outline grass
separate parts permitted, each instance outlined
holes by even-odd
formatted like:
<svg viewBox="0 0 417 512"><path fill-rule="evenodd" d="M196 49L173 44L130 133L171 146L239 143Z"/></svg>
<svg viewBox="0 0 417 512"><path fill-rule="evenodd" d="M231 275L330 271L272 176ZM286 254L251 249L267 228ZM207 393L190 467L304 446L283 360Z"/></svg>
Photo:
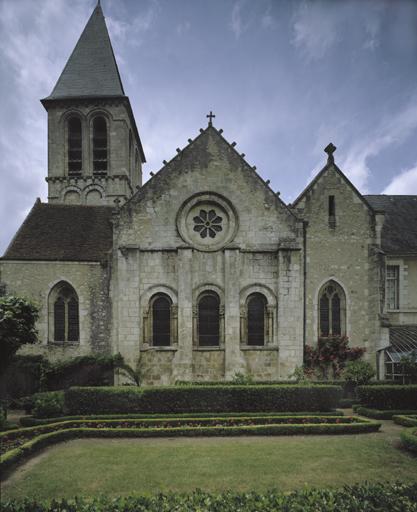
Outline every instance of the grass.
<svg viewBox="0 0 417 512"><path fill-rule="evenodd" d="M303 486L336 487L363 481L399 480L405 482L417 482L417 457L394 447L390 439L380 434L364 434L349 436L324 436L253 438L147 439L75 440L52 447L16 471L9 480L2 484L2 499L25 497L47 499L58 497L89 496L104 494L111 496L133 494L149 494L161 491L190 491L198 488L209 491L232 489L236 491L256 490L261 491L274 487L284 491L302 488Z"/></svg>

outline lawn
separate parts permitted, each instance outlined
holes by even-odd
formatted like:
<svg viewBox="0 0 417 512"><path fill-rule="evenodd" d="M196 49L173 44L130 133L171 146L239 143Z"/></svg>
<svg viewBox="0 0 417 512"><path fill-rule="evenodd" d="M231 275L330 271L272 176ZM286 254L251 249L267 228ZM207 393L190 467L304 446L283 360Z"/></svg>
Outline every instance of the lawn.
<svg viewBox="0 0 417 512"><path fill-rule="evenodd" d="M146 494L169 490L188 491L198 488L209 491L232 489L236 491L256 490L261 491L273 487L283 490L299 489L304 486L333 487L364 481L399 480L405 482L417 482L417 458L410 454L393 446L393 438L380 433L373 434L328 436L210 438L75 440L52 447L16 470L9 480L2 485L2 499L27 497L48 499L56 497L91 496L101 494L113 495Z"/></svg>

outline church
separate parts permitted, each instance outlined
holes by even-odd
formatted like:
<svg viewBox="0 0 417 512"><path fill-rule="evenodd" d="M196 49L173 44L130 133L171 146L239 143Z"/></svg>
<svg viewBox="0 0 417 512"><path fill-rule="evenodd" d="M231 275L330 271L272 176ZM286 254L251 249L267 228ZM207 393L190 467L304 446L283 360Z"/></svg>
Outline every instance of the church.
<svg viewBox="0 0 417 512"><path fill-rule="evenodd" d="M292 204L285 204L280 197L214 125L212 113L207 116L209 124L143 185L142 172L145 156L129 98L125 94L101 8L97 5L51 94L41 101L48 114L48 203L37 200L0 261L0 285L4 292L30 298L40 306L39 345L23 347L22 353L43 353L53 360L93 353L120 354L134 367L139 360L147 384L172 384L178 381L225 381L240 373L259 381L287 379L303 362L304 345L314 345L319 337L348 336L351 346L366 347L365 358L376 367L379 379L402 379L400 358L417 348L417 196L361 195L335 163L335 147L331 142L325 149L324 167Z"/></svg>

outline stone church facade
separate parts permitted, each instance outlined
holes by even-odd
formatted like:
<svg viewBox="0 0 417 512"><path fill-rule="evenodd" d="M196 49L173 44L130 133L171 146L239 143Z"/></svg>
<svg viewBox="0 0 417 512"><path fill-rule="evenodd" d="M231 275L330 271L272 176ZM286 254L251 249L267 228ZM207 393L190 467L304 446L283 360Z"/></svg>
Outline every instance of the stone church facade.
<svg viewBox="0 0 417 512"><path fill-rule="evenodd" d="M90 353L121 353L130 364L140 361L147 384L170 384L180 380L230 380L238 373L250 374L256 381L286 379L303 361L304 344L314 345L319 336L348 336L352 346L366 347L366 358L378 367L379 376L395 377L395 358L417 346L417 196L362 196L334 163L334 145L328 144L326 166L292 204L287 206L212 122L172 158L142 186L142 167L145 157L129 99L125 95L100 5L95 9L51 95L41 101L48 113L48 204L37 200L0 261L0 282L7 293L28 296L40 305L39 333L41 344L23 349L27 352L42 352L55 359Z"/></svg>

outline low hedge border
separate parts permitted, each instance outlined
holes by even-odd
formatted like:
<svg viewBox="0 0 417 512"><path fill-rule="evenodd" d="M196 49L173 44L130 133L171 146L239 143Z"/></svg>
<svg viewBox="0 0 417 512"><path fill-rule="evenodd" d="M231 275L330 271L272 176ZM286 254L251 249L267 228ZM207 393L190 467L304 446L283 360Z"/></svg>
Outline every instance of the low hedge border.
<svg viewBox="0 0 417 512"><path fill-rule="evenodd" d="M288 412L272 412L240 413L218 412L220 413L200 413L154 414L118 414L63 416L52 418L41 419L30 416L21 417L19 421L22 427L29 427L65 421L102 419L100 420L123 419L143 419L147 418L152 419L188 418L193 418L197 417L201 418L224 417L237 417L282 416L288 416ZM340 417L345 415L342 411L319 411L319 416L334 416ZM311 411L292 412L290 416L308 416L317 415L317 412Z"/></svg>
<svg viewBox="0 0 417 512"><path fill-rule="evenodd" d="M212 436L234 436L309 435L353 434L377 432L382 424L371 421L362 420L358 423L342 424L307 424L278 425L234 426L177 427L167 428L72 428L41 434L20 446L9 451L0 457L0 471L3 477L17 463L45 447L63 441L79 438L136 438L159 437L189 437Z"/></svg>
<svg viewBox="0 0 417 512"><path fill-rule="evenodd" d="M219 427L236 426L310 424L345 424L364 423L368 421L356 417L312 416L270 416L223 417L204 418L200 417L192 418L173 418L161 419L147 418L143 419L81 420L66 421L9 431L0 435L1 453L17 447L39 435L56 431L74 428L169 428L215 426Z"/></svg>
<svg viewBox="0 0 417 512"><path fill-rule="evenodd" d="M318 385L314 386L292 385L263 385L223 386L177 386L137 388L127 387L95 387L71 388L65 391L65 409L70 415L100 414L150 413L215 412L225 411L234 412L298 412L308 409L312 411L329 411L336 408L341 397L342 389L338 386Z"/></svg>
<svg viewBox="0 0 417 512"><path fill-rule="evenodd" d="M382 410L366 407L358 406L353 408L355 413L369 418L374 419L384 420L384 419L388 420L392 419L394 415L402 415L417 414L417 410Z"/></svg>
<svg viewBox="0 0 417 512"><path fill-rule="evenodd" d="M107 497L64 499L50 501L40 501L31 499L17 500L6 500L1 504L4 512L144 512L198 511L203 512L251 512L255 510L259 512L286 511L355 512L365 509L370 512L393 511L413 511L417 500L417 483L363 483L336 489L325 489L309 488L286 493L274 489L263 492L231 492L211 493L198 490L191 493L161 493L149 496L132 496L112 498Z"/></svg>
<svg viewBox="0 0 417 512"><path fill-rule="evenodd" d="M384 410L412 409L417 410L417 385L391 385L373 386L366 385L356 387L356 393L359 399L361 406Z"/></svg>
<svg viewBox="0 0 417 512"><path fill-rule="evenodd" d="M417 415L394 415L392 418L395 423L403 426L410 427L417 426Z"/></svg>
<svg viewBox="0 0 417 512"><path fill-rule="evenodd" d="M400 435L402 444L406 449L415 453L417 453L417 430L414 426L413 428L406 429L402 431Z"/></svg>

